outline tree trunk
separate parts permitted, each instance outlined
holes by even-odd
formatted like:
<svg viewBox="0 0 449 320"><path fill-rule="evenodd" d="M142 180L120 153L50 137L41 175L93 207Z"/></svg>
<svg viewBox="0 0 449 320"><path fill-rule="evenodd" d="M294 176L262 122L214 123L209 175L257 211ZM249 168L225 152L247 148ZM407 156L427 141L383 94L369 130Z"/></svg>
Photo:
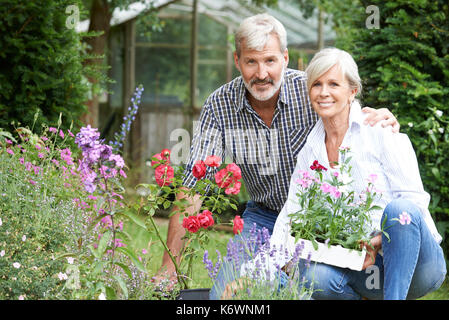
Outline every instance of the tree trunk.
<svg viewBox="0 0 449 320"><path fill-rule="evenodd" d="M110 22L112 15L110 8L106 0L93 0L90 12L90 18L89 31L104 31L104 33L99 36L91 37L86 38L85 42L88 44L88 53L93 55L100 56L104 55L110 28ZM93 92L91 99L87 102L88 110L86 114L82 118L83 122L97 128L99 124L99 107L98 96ZM94 59L87 59L85 63L87 65L91 65L98 71L103 63L103 58L96 58ZM91 77L88 80L94 85L98 83L98 79Z"/></svg>

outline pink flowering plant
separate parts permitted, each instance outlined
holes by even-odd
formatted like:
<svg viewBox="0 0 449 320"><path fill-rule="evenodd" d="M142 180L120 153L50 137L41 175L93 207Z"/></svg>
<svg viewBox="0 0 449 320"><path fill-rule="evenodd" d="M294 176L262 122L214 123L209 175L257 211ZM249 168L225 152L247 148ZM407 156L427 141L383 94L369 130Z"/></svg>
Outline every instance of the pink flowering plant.
<svg viewBox="0 0 449 320"><path fill-rule="evenodd" d="M371 222L370 213L374 210L382 209L374 203L381 195L374 185L376 178L375 174L367 177L367 186L362 194L356 194L351 186L352 181L350 164L351 158L349 148L340 148L341 159L346 159L340 164L336 164L333 171L330 175L330 179L323 179L323 172L329 170L314 160L310 168L314 172L314 176L305 170L300 170L298 182L298 203L301 209L294 213L290 214L292 233L296 240L301 239L310 240L316 250L318 247L317 241L331 245L340 245L345 248L359 250L362 242L369 243Z"/></svg>
<svg viewBox="0 0 449 320"><path fill-rule="evenodd" d="M139 212L144 211L149 215L144 224L138 222L138 218L133 219L147 230L154 233L163 245L164 249L168 254L175 266L177 279L181 289L188 288L193 276L193 260L201 255L204 247L209 243L209 231L211 227L220 223L219 214L230 208L237 210L237 200L231 195L236 195L240 192L241 184L241 169L234 163L223 165L219 156L211 155L203 160L197 160L192 169L192 174L198 180L192 189L183 188L184 168L180 166L172 166L170 159L170 150L165 149L151 157L151 166L154 170L154 179L156 183L150 184L140 184L136 187L146 190L146 199L142 198L141 205L138 209ZM173 207L175 208L170 215L179 214L179 222L185 228L184 246L178 257L171 253L153 218L154 214L159 210L167 210ZM179 197L180 192L189 197L198 197L203 202L198 214L190 215L187 210L189 204L185 198ZM243 220L236 217L233 222L235 233L243 228ZM215 171L212 180L207 178L207 173Z"/></svg>

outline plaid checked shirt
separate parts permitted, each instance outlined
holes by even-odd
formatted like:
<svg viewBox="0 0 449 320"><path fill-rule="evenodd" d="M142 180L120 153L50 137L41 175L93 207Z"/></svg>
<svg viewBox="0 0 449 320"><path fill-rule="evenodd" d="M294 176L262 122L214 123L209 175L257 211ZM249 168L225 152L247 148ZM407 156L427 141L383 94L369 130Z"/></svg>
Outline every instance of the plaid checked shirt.
<svg viewBox="0 0 449 320"><path fill-rule="evenodd" d="M192 174L192 168L197 160L205 160L208 155L216 155L235 163L241 168L243 182L252 200L263 204L273 210L280 212L287 198L291 176L295 167L297 156L304 144L309 133L319 118L311 106L307 92L306 79L306 73L288 68L285 73L273 119L269 128L250 105L246 98L246 90L241 76L219 88L209 96L204 105L194 131L189 159L186 166L184 185L191 188L195 185L196 179ZM213 180L217 168L208 168L206 178Z"/></svg>

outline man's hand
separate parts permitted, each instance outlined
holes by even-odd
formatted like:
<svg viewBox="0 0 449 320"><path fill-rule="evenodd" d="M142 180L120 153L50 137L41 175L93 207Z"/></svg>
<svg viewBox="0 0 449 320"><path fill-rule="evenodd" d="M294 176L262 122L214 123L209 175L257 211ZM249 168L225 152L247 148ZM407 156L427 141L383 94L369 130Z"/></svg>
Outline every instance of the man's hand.
<svg viewBox="0 0 449 320"><path fill-rule="evenodd" d="M372 127L380 121L385 120L382 124L382 127L392 126L392 131L396 133L399 132L400 126L400 125L395 116L386 108L375 109L368 107L364 107L363 109L362 107L362 112L367 113L369 114L365 120L364 123L365 125L370 124Z"/></svg>
<svg viewBox="0 0 449 320"><path fill-rule="evenodd" d="M382 235L380 234L371 239L369 244L365 242L366 243L361 243L361 247L365 247L367 251L367 253L365 257L365 260L363 265L362 270L364 270L375 263L375 259L379 250L381 249L382 245Z"/></svg>

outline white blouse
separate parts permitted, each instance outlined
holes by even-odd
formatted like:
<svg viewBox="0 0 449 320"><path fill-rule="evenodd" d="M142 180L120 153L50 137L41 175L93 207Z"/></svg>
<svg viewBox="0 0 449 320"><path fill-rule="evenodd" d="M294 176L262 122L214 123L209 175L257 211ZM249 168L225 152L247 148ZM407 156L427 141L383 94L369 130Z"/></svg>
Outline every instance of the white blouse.
<svg viewBox="0 0 449 320"><path fill-rule="evenodd" d="M380 122L373 127L362 124L366 115L362 111L359 103L355 100L351 106L349 118L349 126L342 143L341 147L349 147L351 151L351 169L352 186L356 194L360 194L367 186L370 174L376 174L377 178L374 184L375 188L381 191L381 197L375 204L384 209L392 200L400 198L409 200L419 208L428 227L436 241L440 243L442 238L437 230L428 208L430 197L423 187L414 150L407 135L399 133L393 133L390 128L382 128ZM292 258L295 248L295 242L294 237L290 235L290 221L289 214L297 212L300 208L296 194L300 189L297 182L300 170L307 171L314 177L314 172L309 168L315 160L329 170L323 172L323 179L331 179L332 170L330 166L325 145L325 131L321 118L310 133L304 146L298 155L296 166L290 181L290 186L287 200L276 221L270 241L271 248L278 248L278 250L263 250L258 256L241 267L241 276L254 272L257 264L258 271L262 267L272 275L278 272L278 268L283 266ZM375 230L380 230L381 218L384 210L370 211L372 221L371 228ZM288 254L283 253L287 250Z"/></svg>

